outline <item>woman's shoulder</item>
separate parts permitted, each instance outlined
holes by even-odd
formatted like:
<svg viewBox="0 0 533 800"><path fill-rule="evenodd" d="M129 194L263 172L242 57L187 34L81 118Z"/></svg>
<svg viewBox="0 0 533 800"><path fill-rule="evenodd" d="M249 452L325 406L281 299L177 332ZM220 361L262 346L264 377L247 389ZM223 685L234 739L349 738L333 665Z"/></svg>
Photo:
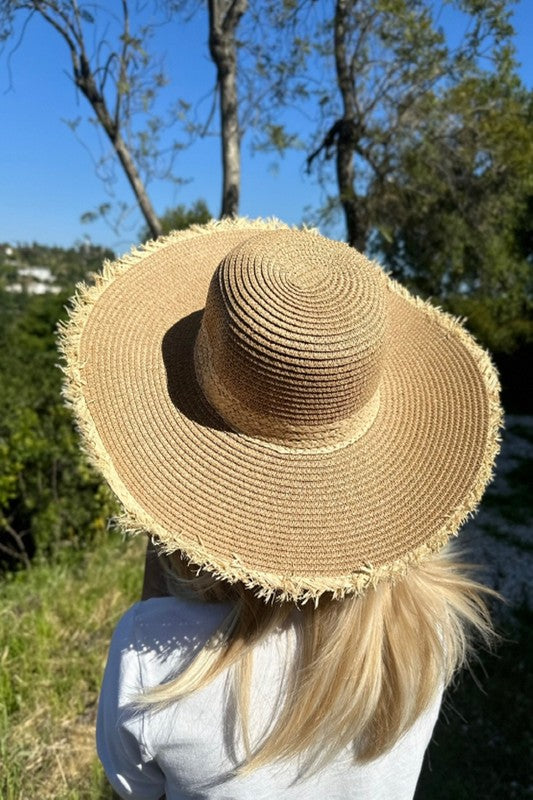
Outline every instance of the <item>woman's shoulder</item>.
<svg viewBox="0 0 533 800"><path fill-rule="evenodd" d="M127 609L116 625L111 641L110 652L123 661L128 653L143 661L157 661L166 662L170 658L190 656L202 646L217 629L231 610L231 604L200 603L173 597L159 597L137 602Z"/></svg>
<svg viewBox="0 0 533 800"><path fill-rule="evenodd" d="M164 627L185 628L190 627L195 628L208 627L219 624L231 610L231 603L212 603L198 602L173 596L166 596L153 598L136 602L124 614L119 623L125 626L133 626L137 628L160 628Z"/></svg>

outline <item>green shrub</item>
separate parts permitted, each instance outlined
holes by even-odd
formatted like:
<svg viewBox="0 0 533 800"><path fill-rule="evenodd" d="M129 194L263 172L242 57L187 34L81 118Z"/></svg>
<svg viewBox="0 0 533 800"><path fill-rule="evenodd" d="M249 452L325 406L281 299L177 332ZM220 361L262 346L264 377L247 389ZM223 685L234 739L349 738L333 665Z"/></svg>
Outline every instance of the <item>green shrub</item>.
<svg viewBox="0 0 533 800"><path fill-rule="evenodd" d="M55 332L58 319L65 317L67 294L17 295L0 291L0 374L2 378L0 397L0 556L4 565L29 564L31 557L48 557L62 548L83 547L105 533L108 518L117 511L110 494L81 453L72 418L61 397L62 374L59 368Z"/></svg>

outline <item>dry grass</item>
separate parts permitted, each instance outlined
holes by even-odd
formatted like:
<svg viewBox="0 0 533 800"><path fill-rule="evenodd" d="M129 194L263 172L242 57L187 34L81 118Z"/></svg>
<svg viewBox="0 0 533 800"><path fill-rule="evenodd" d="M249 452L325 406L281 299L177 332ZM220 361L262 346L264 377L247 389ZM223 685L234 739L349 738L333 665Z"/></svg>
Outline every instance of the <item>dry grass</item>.
<svg viewBox="0 0 533 800"><path fill-rule="evenodd" d="M128 606L140 597L144 542L140 539L123 543L116 534L103 546L93 551L74 555L57 565L37 565L31 570L4 581L0 589L0 796L5 800L102 800L113 796L105 781L95 753L94 730L97 697L111 633L118 619Z"/></svg>

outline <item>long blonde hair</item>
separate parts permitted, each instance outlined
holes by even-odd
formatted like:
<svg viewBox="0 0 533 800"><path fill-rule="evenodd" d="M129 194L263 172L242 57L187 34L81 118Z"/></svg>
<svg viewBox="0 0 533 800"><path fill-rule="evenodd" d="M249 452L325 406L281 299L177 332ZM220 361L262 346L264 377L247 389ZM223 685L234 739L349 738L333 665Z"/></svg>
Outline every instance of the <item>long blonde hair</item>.
<svg viewBox="0 0 533 800"><path fill-rule="evenodd" d="M187 565L178 552L165 558L170 568L169 590L174 594L209 602L232 602L231 613L179 677L150 690L139 699L139 705L162 707L208 684L225 669L233 667L231 698L239 719L246 758L235 771L244 775L274 760L304 756L307 774L321 768L351 743L356 762L368 762L387 752L428 706L440 688L445 687L474 652L477 638L489 647L497 640L484 594L503 599L500 595L469 577L468 568L450 546L410 570L406 576L394 582L384 581L360 597L349 596L339 601L322 596L316 607L310 603L300 606L296 614L294 603L266 603L241 584L227 584ZM294 625L298 643L287 689L273 728L253 750L249 739L249 714L253 648L268 635L287 625Z"/></svg>

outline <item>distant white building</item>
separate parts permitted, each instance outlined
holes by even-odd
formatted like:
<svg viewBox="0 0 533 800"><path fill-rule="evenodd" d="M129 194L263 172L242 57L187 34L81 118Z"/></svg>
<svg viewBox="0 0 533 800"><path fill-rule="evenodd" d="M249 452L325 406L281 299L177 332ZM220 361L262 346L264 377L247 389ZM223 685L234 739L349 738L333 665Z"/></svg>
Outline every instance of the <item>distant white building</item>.
<svg viewBox="0 0 533 800"><path fill-rule="evenodd" d="M12 292L20 292L25 291L31 294L58 293L61 289L55 283L54 278L49 268L36 266L32 267L25 266L18 268L17 272L19 280L15 283L10 284L7 289Z"/></svg>

